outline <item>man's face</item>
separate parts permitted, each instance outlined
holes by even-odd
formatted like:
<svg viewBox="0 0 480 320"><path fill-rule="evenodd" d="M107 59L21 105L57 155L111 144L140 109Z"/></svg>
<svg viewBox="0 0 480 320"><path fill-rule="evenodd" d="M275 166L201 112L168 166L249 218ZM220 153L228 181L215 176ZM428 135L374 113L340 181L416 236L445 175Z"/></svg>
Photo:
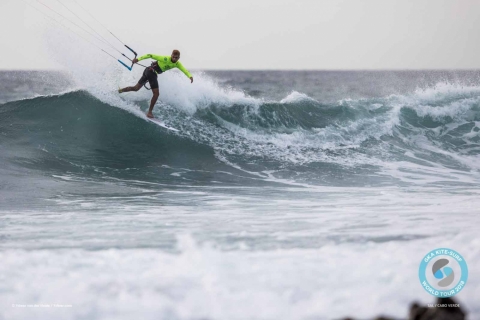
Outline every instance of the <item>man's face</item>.
<svg viewBox="0 0 480 320"><path fill-rule="evenodd" d="M171 61L175 63L176 62L179 60L180 56L179 54L172 54L171 57Z"/></svg>

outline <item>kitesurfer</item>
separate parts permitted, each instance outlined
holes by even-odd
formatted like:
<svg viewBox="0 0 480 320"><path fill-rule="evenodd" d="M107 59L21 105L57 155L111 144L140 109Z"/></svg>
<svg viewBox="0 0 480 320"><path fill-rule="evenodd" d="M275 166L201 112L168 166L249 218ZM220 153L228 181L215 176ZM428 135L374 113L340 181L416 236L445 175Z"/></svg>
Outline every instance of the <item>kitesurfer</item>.
<svg viewBox="0 0 480 320"><path fill-rule="evenodd" d="M154 118L152 112L155 104L159 96L159 87L157 79L157 75L174 68L177 68L183 72L190 80L193 84L193 78L189 71L183 66L179 60L180 58L180 52L177 50L173 50L171 56L161 56L150 54L143 55L137 59L132 60L133 64L146 59L153 59L151 66L146 68L136 86L119 89L119 93L134 91L138 91L148 80L153 95L147 115L150 118Z"/></svg>

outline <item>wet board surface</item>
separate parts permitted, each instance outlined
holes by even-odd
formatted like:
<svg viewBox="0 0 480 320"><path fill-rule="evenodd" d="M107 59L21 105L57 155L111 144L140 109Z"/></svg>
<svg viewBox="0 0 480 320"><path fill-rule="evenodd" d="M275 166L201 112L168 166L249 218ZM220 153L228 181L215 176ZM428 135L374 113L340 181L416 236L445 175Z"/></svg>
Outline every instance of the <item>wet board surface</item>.
<svg viewBox="0 0 480 320"><path fill-rule="evenodd" d="M175 132L179 132L179 130L172 127L166 125L165 123L158 119L152 118L154 119L146 117L147 120L156 124L164 128Z"/></svg>

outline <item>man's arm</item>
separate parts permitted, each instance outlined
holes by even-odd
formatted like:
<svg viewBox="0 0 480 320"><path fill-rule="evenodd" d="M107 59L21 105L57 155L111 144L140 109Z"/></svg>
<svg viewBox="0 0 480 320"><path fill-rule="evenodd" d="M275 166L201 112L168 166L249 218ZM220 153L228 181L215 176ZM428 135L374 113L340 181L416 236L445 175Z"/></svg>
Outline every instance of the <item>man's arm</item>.
<svg viewBox="0 0 480 320"><path fill-rule="evenodd" d="M144 55L138 58L137 61L141 61L147 59L153 59L159 61L164 59L165 57L166 56L162 56L150 54L145 54L147 55Z"/></svg>
<svg viewBox="0 0 480 320"><path fill-rule="evenodd" d="M179 62L177 62L177 68L183 72L191 81L191 83L193 82L193 78L189 71Z"/></svg>

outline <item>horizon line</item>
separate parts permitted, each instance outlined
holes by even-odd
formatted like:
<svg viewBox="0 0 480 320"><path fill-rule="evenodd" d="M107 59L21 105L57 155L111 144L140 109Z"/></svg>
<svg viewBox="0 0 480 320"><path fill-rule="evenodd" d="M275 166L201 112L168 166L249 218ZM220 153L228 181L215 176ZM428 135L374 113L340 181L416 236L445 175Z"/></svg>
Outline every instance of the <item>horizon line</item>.
<svg viewBox="0 0 480 320"><path fill-rule="evenodd" d="M235 69L237 68L229 69L202 69L194 68L189 70L196 71L243 71L247 72L258 71L293 71L291 72L300 71L325 71L329 72L334 71L340 72L363 71L369 71L373 72L378 71L451 71L480 71L480 67L478 68L421 68L417 69L409 68L399 68L373 69L375 68L368 69L364 69L360 68L356 69L269 69ZM68 71L68 69L44 69L40 68L36 69L4 69L0 68L0 72L29 72L33 71L36 72L61 72Z"/></svg>

